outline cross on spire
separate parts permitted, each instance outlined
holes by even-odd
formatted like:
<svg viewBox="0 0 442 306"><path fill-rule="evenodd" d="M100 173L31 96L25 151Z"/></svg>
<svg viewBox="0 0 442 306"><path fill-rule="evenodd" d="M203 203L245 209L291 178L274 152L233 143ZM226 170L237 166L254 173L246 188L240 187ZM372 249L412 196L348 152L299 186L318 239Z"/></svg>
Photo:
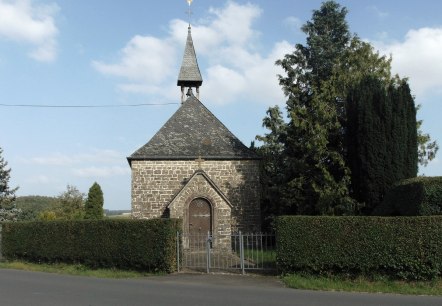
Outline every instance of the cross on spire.
<svg viewBox="0 0 442 306"><path fill-rule="evenodd" d="M191 16L192 14L191 5L193 1L194 0L187 0L188 6L188 11L187 11L189 22L189 27L191 23Z"/></svg>

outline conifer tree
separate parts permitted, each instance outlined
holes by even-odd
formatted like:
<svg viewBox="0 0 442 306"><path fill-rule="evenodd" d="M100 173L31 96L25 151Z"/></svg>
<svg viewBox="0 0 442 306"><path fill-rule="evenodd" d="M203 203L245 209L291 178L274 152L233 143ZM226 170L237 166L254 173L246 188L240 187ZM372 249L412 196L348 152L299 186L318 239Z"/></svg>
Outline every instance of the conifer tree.
<svg viewBox="0 0 442 306"><path fill-rule="evenodd" d="M323 90L323 84L331 77L334 67L344 52L351 36L345 18L347 11L334 1L326 1L321 5L320 9L313 12L312 20L307 22L302 28L307 37L306 45L297 44L293 53L276 62L285 70L285 75L279 77L280 84L288 99L287 104L288 122L286 131L285 148L285 156L287 160L285 172L285 183L282 187L283 196L281 200L287 206L291 208L286 212L302 214L341 214L352 213L354 208L348 192L349 178L349 172L342 154L343 148L340 118L335 99L329 95L328 91Z"/></svg>
<svg viewBox="0 0 442 306"><path fill-rule="evenodd" d="M272 116L274 109L270 108L263 124L271 132L256 138L263 142L263 150L257 150L264 155L264 180L273 179L265 186L272 186L274 198L269 202L274 212L302 214L345 214L358 213L364 202L367 206L364 212L369 213L373 205L383 197L385 190L398 180L417 175L417 144L431 139L417 136L416 129L420 123L415 121L416 109L406 81L391 76L391 57L380 56L371 45L350 34L345 18L347 10L333 1L326 1L313 14L312 19L301 28L307 36L306 45L297 44L294 51L276 62L286 73L278 78L286 97L287 122L282 121L280 116ZM419 145L429 149L428 154L419 154L420 160L433 158L438 145ZM271 156L278 156L278 167L274 167L275 161ZM269 173L277 168L281 174ZM277 154L268 151L277 147ZM284 131L280 136L278 131Z"/></svg>
<svg viewBox="0 0 442 306"><path fill-rule="evenodd" d="M95 182L94 183L91 187L90 187L85 205L85 219L102 219L104 211L103 210L104 199L103 198L103 193L99 184Z"/></svg>
<svg viewBox="0 0 442 306"><path fill-rule="evenodd" d="M7 168L8 163L4 159L2 155L3 151L0 147L0 221L16 221L20 218L21 210L16 208L14 202L16 198L15 193L19 187L13 188L9 186L10 175L11 169Z"/></svg>
<svg viewBox="0 0 442 306"><path fill-rule="evenodd" d="M351 189L352 195L356 200L365 204L364 212L369 214L376 205L380 203L388 190L398 181L416 176L418 162L416 112L414 101L406 81L395 78L389 85L374 75L366 75L359 84L355 84L347 99L347 162L351 171Z"/></svg>
<svg viewBox="0 0 442 306"><path fill-rule="evenodd" d="M10 176L11 169L6 168L8 164L4 159L2 155L3 151L0 147L0 208L10 208L15 199L15 193L18 188L10 188L9 184Z"/></svg>

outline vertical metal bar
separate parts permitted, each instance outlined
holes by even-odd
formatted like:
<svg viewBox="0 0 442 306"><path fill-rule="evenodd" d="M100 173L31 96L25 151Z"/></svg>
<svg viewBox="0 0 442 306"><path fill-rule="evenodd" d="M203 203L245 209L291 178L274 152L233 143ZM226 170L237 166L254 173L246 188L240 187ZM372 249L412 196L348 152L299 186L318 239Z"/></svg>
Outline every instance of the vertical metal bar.
<svg viewBox="0 0 442 306"><path fill-rule="evenodd" d="M258 256L262 257L260 258L261 260L261 265L260 263L261 268L264 268L264 247L262 243L262 239L264 235L265 234L261 233L259 235L260 246L259 244L259 251ZM259 263L259 260L258 261Z"/></svg>
<svg viewBox="0 0 442 306"><path fill-rule="evenodd" d="M240 260L241 272L244 276L245 273L244 262L244 248L243 237L241 231L239 231L240 249Z"/></svg>
<svg viewBox="0 0 442 306"><path fill-rule="evenodd" d="M207 261L207 273L210 273L210 234L208 231L206 242Z"/></svg>

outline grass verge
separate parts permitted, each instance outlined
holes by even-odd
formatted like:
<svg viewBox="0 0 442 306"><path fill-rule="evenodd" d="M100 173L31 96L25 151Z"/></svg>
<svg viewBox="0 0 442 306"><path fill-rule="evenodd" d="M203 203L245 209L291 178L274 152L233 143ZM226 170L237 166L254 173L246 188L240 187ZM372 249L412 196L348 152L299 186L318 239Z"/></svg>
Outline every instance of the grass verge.
<svg viewBox="0 0 442 306"><path fill-rule="evenodd" d="M66 264L62 263L52 264L38 264L21 261L7 261L3 262L0 262L0 269L12 269L30 271L52 273L82 276L101 278L112 278L116 279L129 278L136 278L150 276L158 274L140 272L114 269L92 269L86 266L79 264Z"/></svg>
<svg viewBox="0 0 442 306"><path fill-rule="evenodd" d="M407 282L403 281L391 280L382 278L373 280L361 277L354 279L348 279L340 277L326 277L292 274L281 277L283 281L289 288L313 290L338 291L355 292L382 293L389 293L415 295L442 295L442 279L427 282L423 281Z"/></svg>

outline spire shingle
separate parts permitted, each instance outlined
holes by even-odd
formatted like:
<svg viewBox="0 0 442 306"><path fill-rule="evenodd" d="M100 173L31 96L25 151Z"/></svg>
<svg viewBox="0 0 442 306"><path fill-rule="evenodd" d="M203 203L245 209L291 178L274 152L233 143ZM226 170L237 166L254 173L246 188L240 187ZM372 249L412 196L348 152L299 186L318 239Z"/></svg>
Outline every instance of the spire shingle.
<svg viewBox="0 0 442 306"><path fill-rule="evenodd" d="M197 87L201 86L203 80L198 66L196 55L191 34L191 27L189 26L188 30L188 34L183 59L178 78L177 85L184 87Z"/></svg>

